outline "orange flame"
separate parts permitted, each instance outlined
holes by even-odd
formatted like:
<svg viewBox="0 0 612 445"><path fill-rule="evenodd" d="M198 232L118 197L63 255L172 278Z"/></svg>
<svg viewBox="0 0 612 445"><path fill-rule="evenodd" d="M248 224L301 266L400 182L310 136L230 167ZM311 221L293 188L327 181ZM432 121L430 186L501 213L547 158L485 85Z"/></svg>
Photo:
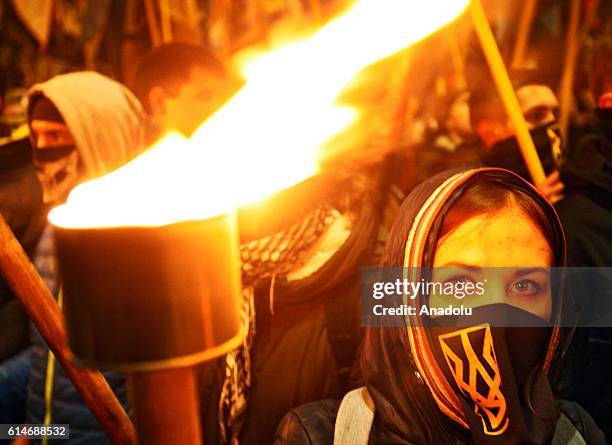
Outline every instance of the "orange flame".
<svg viewBox="0 0 612 445"><path fill-rule="evenodd" d="M261 199L275 192L289 187L317 173L318 155L329 139L351 125L357 117L356 110L338 105L336 101L343 88L364 68L424 38L462 13L469 0L359 0L342 15L329 23L310 38L288 44L249 60L240 67L247 83L234 97L199 127L189 141L176 134L170 134L134 160L110 174L75 187L65 205L53 209L49 217L55 225L67 227L158 226L180 221L203 219Z"/></svg>

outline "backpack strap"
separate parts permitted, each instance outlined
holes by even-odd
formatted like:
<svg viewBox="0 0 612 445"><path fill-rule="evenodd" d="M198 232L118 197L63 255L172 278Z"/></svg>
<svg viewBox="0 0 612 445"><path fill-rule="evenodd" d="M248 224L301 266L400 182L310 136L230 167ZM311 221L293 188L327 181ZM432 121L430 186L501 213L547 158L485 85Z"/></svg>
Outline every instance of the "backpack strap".
<svg viewBox="0 0 612 445"><path fill-rule="evenodd" d="M368 445L374 417L374 404L365 386L349 392L345 395L340 405L335 422L334 439L333 445Z"/></svg>
<svg viewBox="0 0 612 445"><path fill-rule="evenodd" d="M555 433L551 442L551 445L588 445L578 429L562 410L561 414L557 422Z"/></svg>

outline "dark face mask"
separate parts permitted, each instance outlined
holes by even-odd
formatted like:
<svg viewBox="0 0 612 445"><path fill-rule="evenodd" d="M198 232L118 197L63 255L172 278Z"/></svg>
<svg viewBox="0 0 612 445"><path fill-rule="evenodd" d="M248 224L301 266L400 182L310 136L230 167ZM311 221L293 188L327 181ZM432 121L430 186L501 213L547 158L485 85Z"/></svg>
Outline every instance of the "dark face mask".
<svg viewBox="0 0 612 445"><path fill-rule="evenodd" d="M603 109L599 108L595 111L599 121L599 126L602 132L608 139L612 141L612 108Z"/></svg>
<svg viewBox="0 0 612 445"><path fill-rule="evenodd" d="M486 151L481 152L480 156L481 160L486 166L493 167L500 167L513 171L528 181L532 180L530 176L522 156L517 138L513 136L512 137L499 141ZM557 123L551 123L529 131L546 174L549 174L561 164L563 149L563 145Z"/></svg>
<svg viewBox="0 0 612 445"><path fill-rule="evenodd" d="M43 193L43 202L46 204L52 204L56 205L65 201L69 193L78 181L79 175L79 158L78 153L74 147L69 146L50 149L35 149L34 152L33 164L36 169L38 178L41 184Z"/></svg>
<svg viewBox="0 0 612 445"><path fill-rule="evenodd" d="M470 431L476 443L503 443L532 444L547 443L554 430L556 411L552 390L542 370L542 366L550 333L545 321L527 311L505 304L495 304L474 308L471 316L455 317L439 317L433 320L438 326L430 329L430 339L437 362L446 378L459 396Z"/></svg>

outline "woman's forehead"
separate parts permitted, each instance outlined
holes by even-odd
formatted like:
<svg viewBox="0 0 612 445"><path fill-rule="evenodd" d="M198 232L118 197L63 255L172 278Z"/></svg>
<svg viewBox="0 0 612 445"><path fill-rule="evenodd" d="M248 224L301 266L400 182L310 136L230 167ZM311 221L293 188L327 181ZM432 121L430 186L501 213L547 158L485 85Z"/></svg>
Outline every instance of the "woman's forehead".
<svg viewBox="0 0 612 445"><path fill-rule="evenodd" d="M510 207L491 214L484 214L473 216L462 223L438 241L434 262L434 266L439 266L451 262L458 262L486 267L550 267L552 260L552 251L547 241L536 224L525 215Z"/></svg>

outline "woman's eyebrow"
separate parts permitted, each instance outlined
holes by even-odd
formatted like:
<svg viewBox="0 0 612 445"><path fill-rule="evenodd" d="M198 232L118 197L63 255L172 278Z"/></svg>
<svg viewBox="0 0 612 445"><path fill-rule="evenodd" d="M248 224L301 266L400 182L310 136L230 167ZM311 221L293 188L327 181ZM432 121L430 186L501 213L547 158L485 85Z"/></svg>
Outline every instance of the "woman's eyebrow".
<svg viewBox="0 0 612 445"><path fill-rule="evenodd" d="M523 268L515 271L514 274L516 276L523 276L528 275L533 273L542 272L546 274L546 275L550 275L550 271L548 268L542 267L533 267L531 268Z"/></svg>
<svg viewBox="0 0 612 445"><path fill-rule="evenodd" d="M483 269L479 266L471 265L465 263L457 262L450 262L438 267L438 268L455 267L465 269L471 272L479 272Z"/></svg>

